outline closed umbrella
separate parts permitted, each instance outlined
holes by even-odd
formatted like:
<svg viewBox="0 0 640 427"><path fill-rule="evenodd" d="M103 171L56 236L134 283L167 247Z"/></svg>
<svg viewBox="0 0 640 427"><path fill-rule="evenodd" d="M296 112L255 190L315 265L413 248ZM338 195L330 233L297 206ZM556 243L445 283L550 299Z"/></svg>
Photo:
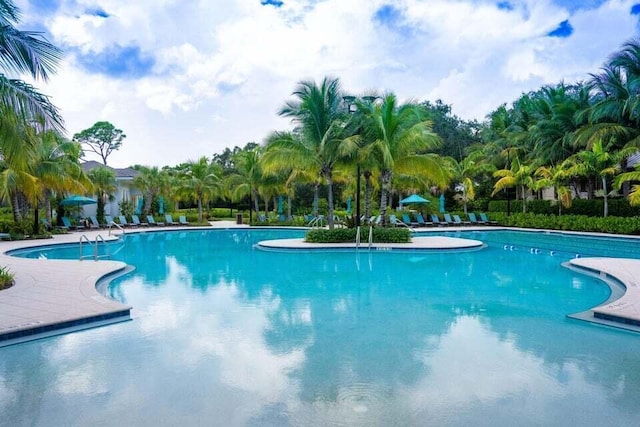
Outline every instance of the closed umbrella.
<svg viewBox="0 0 640 427"><path fill-rule="evenodd" d="M445 199L444 195L441 194L439 200L439 209L440 213L444 213L445 211Z"/></svg>
<svg viewBox="0 0 640 427"><path fill-rule="evenodd" d="M348 196L347 201L347 214L351 214L351 196Z"/></svg>

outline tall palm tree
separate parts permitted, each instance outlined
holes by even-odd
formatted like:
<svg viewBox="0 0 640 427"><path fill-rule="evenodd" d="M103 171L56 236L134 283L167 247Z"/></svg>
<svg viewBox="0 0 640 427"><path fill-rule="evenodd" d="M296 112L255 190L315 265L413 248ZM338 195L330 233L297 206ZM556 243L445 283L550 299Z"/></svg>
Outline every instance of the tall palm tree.
<svg viewBox="0 0 640 427"><path fill-rule="evenodd" d="M34 234L37 234L39 225L38 212L40 196L44 203L47 221L51 224L51 197L54 192L60 193L71 192L84 194L92 191L92 184L80 165L79 161L81 150L80 146L76 143L64 140L56 131L47 130L40 133L37 137L37 143L35 157L30 165L31 174L38 180L39 190L34 196L34 206L35 210L34 221Z"/></svg>
<svg viewBox="0 0 640 427"><path fill-rule="evenodd" d="M48 81L49 74L55 71L56 66L61 57L61 51L43 38L41 33L19 30L15 27L20 21L20 11L11 0L0 0L0 104L9 107L20 117L24 120L31 120L39 117L43 119L46 127L59 131L63 131L63 121L58 110L51 102L47 96L40 93L31 85L21 80L10 77L6 74L27 74L35 80Z"/></svg>
<svg viewBox="0 0 640 427"><path fill-rule="evenodd" d="M315 165L313 169L319 170L327 185L328 216L328 224L331 229L334 225L333 216L334 205L333 196L333 170L341 156L340 145L344 138L343 127L345 120L345 112L343 111L339 80L325 77L319 85L312 81L301 81L293 93L296 99L286 103L278 114L291 118L296 127L294 131L295 137L288 136L281 138L273 136L268 139L274 156L282 157L279 162L271 162L271 166L281 163L296 164L300 162L311 163Z"/></svg>
<svg viewBox="0 0 640 427"><path fill-rule="evenodd" d="M165 193L168 186L168 178L166 173L155 166L153 167L139 166L137 169L139 173L133 180L134 185L143 193L144 197L143 214L150 214L151 212L153 200L159 196Z"/></svg>
<svg viewBox="0 0 640 427"><path fill-rule="evenodd" d="M532 189L534 185L534 174L536 170L536 166L533 164L524 164L516 157L511 163L510 168L501 169L494 172L494 177L500 178L494 185L494 189L492 196L506 188L516 187L520 186L523 204L523 213L526 213L526 193L527 189Z"/></svg>
<svg viewBox="0 0 640 427"><path fill-rule="evenodd" d="M446 163L450 173L455 187L462 193L460 199L462 201L464 213L467 214L467 203L475 199L475 185L474 178L480 174L494 172L495 166L486 160L484 156L481 152L477 151L466 156L459 162L451 157L445 158Z"/></svg>
<svg viewBox="0 0 640 427"><path fill-rule="evenodd" d="M538 190L549 187L553 187L558 203L558 215L562 215L562 207L568 208L571 207L572 201L572 193L570 187L566 184L571 175L569 168L570 161L566 161L561 164L556 166L540 166L535 172L536 179L533 186L534 190Z"/></svg>
<svg viewBox="0 0 640 427"><path fill-rule="evenodd" d="M633 172L631 171L622 173L616 177L613 184L615 189L620 189L623 183L630 181L640 181L640 164L638 164ZM632 187L627 197L631 206L640 206L640 185L635 183Z"/></svg>
<svg viewBox="0 0 640 427"><path fill-rule="evenodd" d="M259 210L259 194L258 189L262 174L262 168L261 161L262 151L260 147L253 147L249 149L244 149L240 151L233 156L234 162L236 166L236 172L227 176L225 180L225 184L230 190L232 197L232 201L238 201L247 196L250 196L250 205L252 201L254 206L249 206L250 218L250 222L252 209L258 214Z"/></svg>
<svg viewBox="0 0 640 427"><path fill-rule="evenodd" d="M422 106L411 104L398 105L395 94L387 94L379 104L373 104L367 113L368 121L365 135L373 141L365 151L370 151L377 161L380 172L381 189L380 208L382 218L386 216L388 194L394 173L403 173L421 176L433 184L443 188L447 186L450 178L443 161L439 156L425 152L437 148L440 142L438 136L431 131L431 124L426 117L426 110Z"/></svg>
<svg viewBox="0 0 640 427"><path fill-rule="evenodd" d="M186 164L186 171L180 176L179 180L180 190L196 200L198 211L198 221L203 223L203 205L213 198L222 188L221 173L221 168L217 164L209 162L207 156L203 156L196 161L191 161Z"/></svg>
<svg viewBox="0 0 640 427"><path fill-rule="evenodd" d="M97 218L99 222L103 223L105 214L104 209L106 202L114 199L114 194L117 189L116 178L112 169L101 166L93 169L88 173L89 178L93 185L94 190L97 196Z"/></svg>
<svg viewBox="0 0 640 427"><path fill-rule="evenodd" d="M608 217L608 195L607 182L608 178L614 176L620 172L621 169L620 162L636 150L632 147L627 147L618 151L614 151L610 145L605 145L600 139L593 144L589 150L584 150L577 153L572 157L573 163L568 171L574 175L599 179L601 183L602 187L604 201L603 216Z"/></svg>

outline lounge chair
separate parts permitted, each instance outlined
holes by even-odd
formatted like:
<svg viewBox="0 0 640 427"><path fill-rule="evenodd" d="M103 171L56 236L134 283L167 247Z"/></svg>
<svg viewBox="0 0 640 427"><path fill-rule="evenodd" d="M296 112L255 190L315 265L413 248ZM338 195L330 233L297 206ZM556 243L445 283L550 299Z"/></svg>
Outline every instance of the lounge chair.
<svg viewBox="0 0 640 427"><path fill-rule="evenodd" d="M405 225L410 226L417 226L419 225L418 222L411 221L409 214L405 213L403 213L402 216L402 220Z"/></svg>
<svg viewBox="0 0 640 427"><path fill-rule="evenodd" d="M106 227L110 227L115 223L110 215L105 215L104 217L105 219Z"/></svg>
<svg viewBox="0 0 640 427"><path fill-rule="evenodd" d="M497 221L493 221L488 219L487 215L484 213L480 213L481 220L487 225L497 225L498 223Z"/></svg>
<svg viewBox="0 0 640 427"><path fill-rule="evenodd" d="M134 225L133 223L129 223L126 219L125 215L121 215L117 218L119 218L119 222L122 227L133 227Z"/></svg>
<svg viewBox="0 0 640 427"><path fill-rule="evenodd" d="M187 226L191 224L187 221L187 220L185 215L180 215L179 218L179 224Z"/></svg>
<svg viewBox="0 0 640 427"><path fill-rule="evenodd" d="M443 214L444 221L443 222L445 225L450 226L454 225L454 222L449 213L444 213L446 214Z"/></svg>
<svg viewBox="0 0 640 427"><path fill-rule="evenodd" d="M162 222L156 222L154 217L152 216L154 215L147 215L147 223L152 226L163 226L166 224Z"/></svg>
<svg viewBox="0 0 640 427"><path fill-rule="evenodd" d="M453 216L452 214L453 221L453 225L459 226L466 225L470 225L470 222L468 221L462 221L459 215L455 214Z"/></svg>
<svg viewBox="0 0 640 427"><path fill-rule="evenodd" d="M444 226L449 224L442 222L441 222L437 214L431 214L431 219L434 226Z"/></svg>
<svg viewBox="0 0 640 427"><path fill-rule="evenodd" d="M70 220L68 217L64 216L61 219L63 224L63 228L68 229L66 230L77 229L77 226L72 225Z"/></svg>
<svg viewBox="0 0 640 427"><path fill-rule="evenodd" d="M173 222L172 215L170 214L165 214L165 223L168 225L179 225L179 223L174 221Z"/></svg>
<svg viewBox="0 0 640 427"><path fill-rule="evenodd" d="M91 229L97 229L101 228L101 227L96 217L95 216L91 216L89 217L90 223L89 225Z"/></svg>
<svg viewBox="0 0 640 427"><path fill-rule="evenodd" d="M410 226L399 220L394 214L390 215L389 220L390 224L394 226L395 227L399 226L404 227L410 228Z"/></svg>
<svg viewBox="0 0 640 427"><path fill-rule="evenodd" d="M434 223L425 221L424 218L421 213L418 213L416 216L417 223L419 227L424 227L434 225L432 224Z"/></svg>
<svg viewBox="0 0 640 427"><path fill-rule="evenodd" d="M142 223L139 218L138 215L134 214L133 216L132 214L132 224L135 226L147 226L150 224L146 223Z"/></svg>
<svg viewBox="0 0 640 427"><path fill-rule="evenodd" d="M478 220L475 214L473 213L468 213L468 215L469 221L471 225L486 225L486 222Z"/></svg>

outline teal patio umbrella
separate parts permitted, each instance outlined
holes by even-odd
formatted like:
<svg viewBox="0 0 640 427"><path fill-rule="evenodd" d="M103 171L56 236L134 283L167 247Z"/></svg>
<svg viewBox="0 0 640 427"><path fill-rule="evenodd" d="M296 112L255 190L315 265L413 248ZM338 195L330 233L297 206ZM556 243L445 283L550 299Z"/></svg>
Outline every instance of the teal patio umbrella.
<svg viewBox="0 0 640 427"><path fill-rule="evenodd" d="M408 197L399 201L399 203L402 208L403 205L410 204L422 204L431 203L426 199L418 195L414 194Z"/></svg>
<svg viewBox="0 0 640 427"><path fill-rule="evenodd" d="M74 195L64 199L60 201L60 206L71 207L79 207L85 205L92 204L96 204L98 200L87 197L78 195Z"/></svg>

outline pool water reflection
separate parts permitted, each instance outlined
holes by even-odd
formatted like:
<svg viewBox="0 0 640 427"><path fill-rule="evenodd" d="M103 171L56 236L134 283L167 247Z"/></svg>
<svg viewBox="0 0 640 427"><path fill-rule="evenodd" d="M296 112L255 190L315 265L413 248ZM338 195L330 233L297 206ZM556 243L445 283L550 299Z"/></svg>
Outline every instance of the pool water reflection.
<svg viewBox="0 0 640 427"><path fill-rule="evenodd" d="M251 247L259 240L302 235L295 231L227 231L131 234L115 256L138 268L132 273L111 283L109 295L134 307L134 321L0 349L0 424L15 425L514 425L638 425L640 393L640 335L568 319L564 316L597 305L610 294L606 284L561 267L562 257L503 250L503 242L510 235L490 234L488 249L459 253L374 252L294 253L262 252ZM58 257L61 250L51 250L45 256Z"/></svg>

